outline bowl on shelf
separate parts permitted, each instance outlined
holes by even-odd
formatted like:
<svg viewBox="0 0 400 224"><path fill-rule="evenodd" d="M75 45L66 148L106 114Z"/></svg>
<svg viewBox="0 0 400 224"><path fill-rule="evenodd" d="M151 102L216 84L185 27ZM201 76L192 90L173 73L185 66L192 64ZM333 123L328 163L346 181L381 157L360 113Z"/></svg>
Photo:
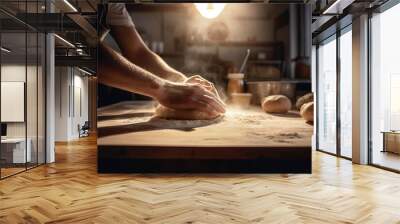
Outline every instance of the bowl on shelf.
<svg viewBox="0 0 400 224"><path fill-rule="evenodd" d="M248 108L250 105L251 100L252 96L252 94L250 93L233 93L232 92L230 101L231 105L238 107L244 108Z"/></svg>

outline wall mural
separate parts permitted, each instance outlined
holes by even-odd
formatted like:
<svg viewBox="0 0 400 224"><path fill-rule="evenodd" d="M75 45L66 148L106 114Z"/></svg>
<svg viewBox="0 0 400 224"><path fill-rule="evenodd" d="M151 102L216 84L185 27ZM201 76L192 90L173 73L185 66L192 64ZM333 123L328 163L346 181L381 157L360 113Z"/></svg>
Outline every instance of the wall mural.
<svg viewBox="0 0 400 224"><path fill-rule="evenodd" d="M99 45L98 88L98 168L101 173L116 172L267 172L311 173L311 138L313 131L313 115L314 108L310 77L311 51L311 10L308 5L294 4L216 4L212 3L192 4L129 4L111 3L100 7L99 13L101 32L105 38Z"/></svg>

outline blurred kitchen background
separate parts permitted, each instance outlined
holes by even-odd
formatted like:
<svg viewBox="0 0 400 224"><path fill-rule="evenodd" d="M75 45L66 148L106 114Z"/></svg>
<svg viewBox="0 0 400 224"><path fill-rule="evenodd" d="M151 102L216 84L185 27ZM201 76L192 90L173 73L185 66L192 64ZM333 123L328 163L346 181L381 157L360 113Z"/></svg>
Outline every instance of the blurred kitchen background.
<svg viewBox="0 0 400 224"><path fill-rule="evenodd" d="M166 62L176 69L188 75L198 74L217 84L223 96L228 82L228 74L238 72L245 57L248 48L251 52L247 65L244 71L245 91L252 93L252 104L258 104L265 96L277 94L287 95L294 103L297 98L311 91L311 58L311 6L302 4L204 4L198 5L191 3L185 4L127 4L127 8L138 31L149 48L160 55ZM122 101L147 99L145 97L98 84L98 103L99 107ZM109 35L108 40L117 50L117 46Z"/></svg>

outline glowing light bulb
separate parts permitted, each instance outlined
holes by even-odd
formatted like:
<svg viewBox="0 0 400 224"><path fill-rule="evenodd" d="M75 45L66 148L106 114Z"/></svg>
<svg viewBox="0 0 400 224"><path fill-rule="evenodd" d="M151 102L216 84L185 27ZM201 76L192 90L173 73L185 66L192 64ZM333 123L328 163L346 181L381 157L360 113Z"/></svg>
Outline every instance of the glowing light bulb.
<svg viewBox="0 0 400 224"><path fill-rule="evenodd" d="M222 11L223 11L226 4L224 3L194 3L194 4L196 8L202 16L208 19L212 19L218 17Z"/></svg>

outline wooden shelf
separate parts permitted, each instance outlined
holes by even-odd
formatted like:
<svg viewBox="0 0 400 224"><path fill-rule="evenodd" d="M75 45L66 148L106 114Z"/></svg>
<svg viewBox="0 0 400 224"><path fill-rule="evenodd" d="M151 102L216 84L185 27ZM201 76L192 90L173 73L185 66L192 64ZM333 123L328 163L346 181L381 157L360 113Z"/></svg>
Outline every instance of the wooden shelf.
<svg viewBox="0 0 400 224"><path fill-rule="evenodd" d="M248 61L248 63L257 64L275 64L279 65L283 63L285 61L281 60L272 60L256 59L258 60L254 59L252 59Z"/></svg>
<svg viewBox="0 0 400 224"><path fill-rule="evenodd" d="M285 83L302 84L307 84L311 83L311 80L299 79L283 79L281 80L255 80L247 81L247 83L254 83L271 82L278 82Z"/></svg>
<svg viewBox="0 0 400 224"><path fill-rule="evenodd" d="M158 55L163 58L165 57L168 58L179 58L184 56L184 54L182 53L162 53Z"/></svg>
<svg viewBox="0 0 400 224"><path fill-rule="evenodd" d="M188 41L187 44L189 46L216 46L241 47L279 47L283 46L283 43L281 42L246 42L232 41L216 42L206 41L198 42Z"/></svg>

